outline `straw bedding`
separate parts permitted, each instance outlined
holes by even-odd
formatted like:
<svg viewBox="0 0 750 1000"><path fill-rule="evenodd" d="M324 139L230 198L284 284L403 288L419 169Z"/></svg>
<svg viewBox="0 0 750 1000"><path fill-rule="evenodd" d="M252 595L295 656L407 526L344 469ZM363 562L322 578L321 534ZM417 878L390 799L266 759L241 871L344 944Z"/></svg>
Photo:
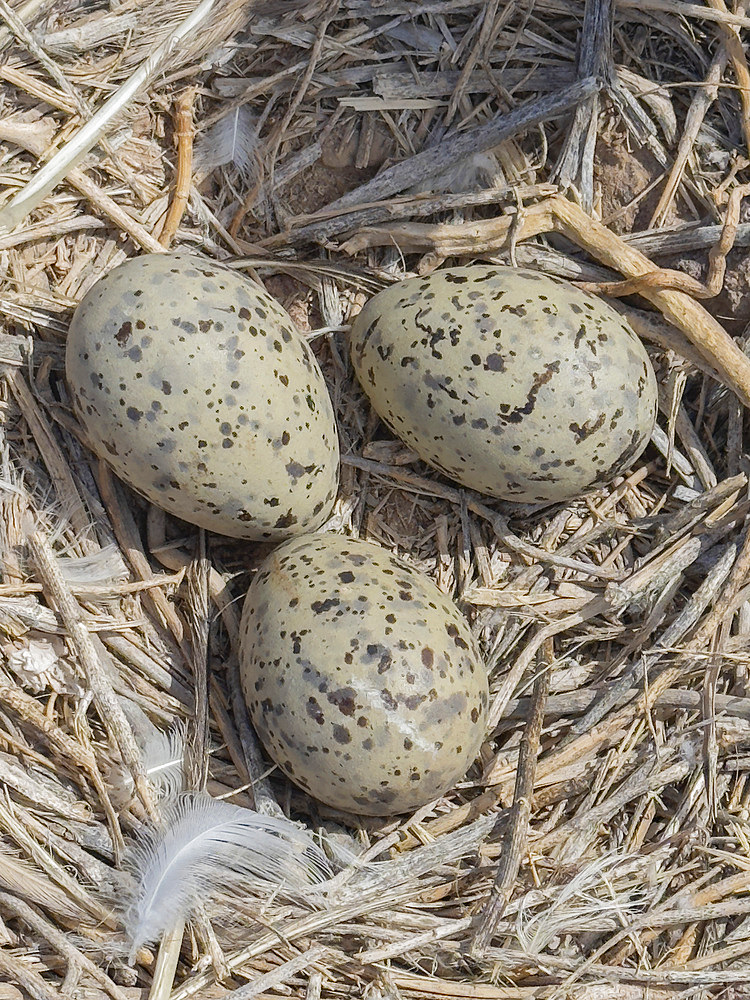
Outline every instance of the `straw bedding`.
<svg viewBox="0 0 750 1000"><path fill-rule="evenodd" d="M0 997L337 997L586 998L742 997L749 990L750 555L747 438L750 373L743 203L750 151L750 81L742 41L749 22L744 0L558 2L318 0L289 3L1 1L0 163L1 457L0 484ZM405 556L457 600L473 626L491 672L491 728L478 759L458 788L414 815L386 820L339 816L296 791L262 758L237 695L237 605L266 549L198 532L149 508L92 458L70 411L63 376L64 340L72 309L99 277L128 256L186 247L235 264L277 297L314 345L337 408L343 455L341 492L329 528L372 539ZM648 450L625 477L566 506L517 506L470 495L432 473L378 423L354 380L347 354L347 327L369 294L404 276L480 259L529 266L609 291L647 344L659 378L660 423ZM153 982L155 954L143 948L128 965L121 904L132 880L122 858L160 810L144 774L143 719L165 731L184 720L193 761L208 751L208 792L262 812L282 811L372 861L323 906L259 897L206 901L181 940L161 946L178 964ZM59 178L36 196L27 188L48 164L61 164ZM169 35L192 15L197 26L174 43ZM87 129L88 142L75 158L70 144ZM116 113L91 122L109 100Z"/></svg>

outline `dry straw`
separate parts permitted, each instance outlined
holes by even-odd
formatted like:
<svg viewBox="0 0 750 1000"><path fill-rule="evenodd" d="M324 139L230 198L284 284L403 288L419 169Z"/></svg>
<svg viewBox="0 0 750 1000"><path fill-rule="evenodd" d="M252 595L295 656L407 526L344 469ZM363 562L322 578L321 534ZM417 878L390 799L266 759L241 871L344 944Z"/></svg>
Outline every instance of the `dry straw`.
<svg viewBox="0 0 750 1000"><path fill-rule="evenodd" d="M0 2L0 188L0 414L0 998L111 998L252 996L627 1000L742 995L750 979L750 753L750 554L747 438L750 371L745 261L750 91L743 42L750 21L745 1L589 0L382 2L375 0L147 1L100 5ZM381 821L342 817L317 805L273 774L255 742L237 684L238 601L261 551L197 533L147 507L93 460L70 411L62 377L64 333L74 306L101 275L127 257L172 245L230 260L277 296L314 343L337 409L345 458L332 528L371 538L403 554L458 600L477 633L491 671L492 730L465 782L413 816ZM623 294L619 304L649 348L660 380L660 425L650 448L627 476L565 507L514 507L468 494L434 475L376 425L347 361L347 325L366 297L398 277L474 260L510 261ZM134 893L120 858L146 827L156 836L166 808L147 779L158 753L174 758L180 742L156 735L187 719L187 786L275 818L289 810L311 830L325 829L340 868L324 900L250 892L199 906L184 935L176 917L158 956L142 947L130 968L120 900Z"/></svg>

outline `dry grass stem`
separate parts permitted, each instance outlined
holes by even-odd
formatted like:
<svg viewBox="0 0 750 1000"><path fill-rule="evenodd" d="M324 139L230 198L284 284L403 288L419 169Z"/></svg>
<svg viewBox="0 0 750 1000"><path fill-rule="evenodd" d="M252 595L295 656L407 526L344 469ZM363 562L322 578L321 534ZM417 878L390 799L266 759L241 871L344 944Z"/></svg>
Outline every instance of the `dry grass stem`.
<svg viewBox="0 0 750 1000"><path fill-rule="evenodd" d="M0 983L0 998L152 1000L269 996L316 1000L387 997L483 1000L663 1000L744 996L750 977L750 698L749 287L750 87L744 44L750 21L746 0L588 0L377 2L366 0L127 0L109 5L0 0L0 174ZM98 279L128 258L170 247L224 261L268 289L311 343L330 389L342 443L341 488L326 529L374 540L430 576L467 617L490 672L490 719L477 759L456 786L408 816L347 816L313 800L285 779L258 744L240 688L241 599L269 547L204 533L150 505L93 456L65 385L65 339L72 312ZM430 469L378 421L353 375L348 329L367 298L398 280L472 262L511 264L563 277L612 300L647 346L660 387L657 425L645 453L614 481L567 503L516 504L470 493ZM304 904L279 895L206 904L128 966L122 905L133 882L122 859L142 828L163 813L151 782L153 747L173 727L187 735L175 754L190 787L321 832L341 866L326 896Z"/></svg>
<svg viewBox="0 0 750 1000"><path fill-rule="evenodd" d="M551 639L546 641L537 664L538 673L530 701L529 713L519 750L513 801L509 816L505 847L495 875L495 881L481 917L481 921L472 945L473 954L482 956L489 944L513 894L526 845L529 819L531 814L536 764L550 683L550 675L554 658L554 644Z"/></svg>

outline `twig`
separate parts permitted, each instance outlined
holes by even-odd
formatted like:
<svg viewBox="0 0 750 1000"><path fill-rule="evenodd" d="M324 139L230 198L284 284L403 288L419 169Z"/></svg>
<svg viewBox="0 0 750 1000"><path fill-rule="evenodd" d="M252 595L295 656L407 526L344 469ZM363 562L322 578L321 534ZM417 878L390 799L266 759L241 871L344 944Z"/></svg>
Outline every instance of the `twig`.
<svg viewBox="0 0 750 1000"><path fill-rule="evenodd" d="M75 102L60 91L55 89L17 66L5 65L0 66L0 78L16 87L37 98L54 108L70 113L76 112ZM0 26L0 38L4 29Z"/></svg>
<svg viewBox="0 0 750 1000"><path fill-rule="evenodd" d="M71 525L75 531L83 552L93 553L99 550L98 544L88 536L92 524L83 504L70 468L70 464L64 455L40 407L30 390L21 370L5 368L4 376L16 399L27 422L44 461L61 503L64 507Z"/></svg>
<svg viewBox="0 0 750 1000"><path fill-rule="evenodd" d="M179 960L181 947L185 929L185 921L180 919L165 932L160 943L154 970L151 988L148 995L148 1000L164 1000L169 997L173 986L176 971Z"/></svg>
<svg viewBox="0 0 750 1000"><path fill-rule="evenodd" d="M231 756L239 770L252 785L251 791L257 811L277 816L280 809L263 774L262 756L254 733L251 727L240 681L238 657L239 629L239 618L236 605L223 578L214 568L209 566L208 591L211 599L221 616L233 649L227 665L227 681L234 719L233 727L222 701L223 696L214 677L211 683L211 707L225 739ZM162 564L176 570L187 568L190 561L188 555L175 549L163 549L164 536L164 514L152 506L148 519L149 546Z"/></svg>
<svg viewBox="0 0 750 1000"><path fill-rule="evenodd" d="M590 688L550 695L547 701L546 709L547 717L551 719L582 715L595 704L600 694L618 682L614 681L601 688ZM685 711L698 711L701 707L701 691L683 688L669 688L660 694L655 703L656 707L679 709ZM716 699L716 714L750 720L750 698L717 694ZM529 697L522 697L508 703L503 718L523 720L527 717L529 709ZM639 689L632 687L622 692L617 702L617 707L632 699L637 698L640 693ZM675 649L664 649L660 651L665 657L674 653ZM581 727L582 732L587 732L587 728Z"/></svg>
<svg viewBox="0 0 750 1000"><path fill-rule="evenodd" d="M750 522L748 520L735 562L724 586L710 612L702 621L688 647L688 652L700 649L710 641L726 616L732 609L737 595L747 582L750 572Z"/></svg>
<svg viewBox="0 0 750 1000"><path fill-rule="evenodd" d="M0 14L21 43L58 85L62 91L72 103L79 116L85 121L90 120L94 113L88 102L70 82L57 63L47 52L22 21L4 0L0 0ZM128 182L132 190L144 200L142 191L137 177L132 176L130 171L123 167L116 152L106 137L101 137L100 142L103 149Z"/></svg>
<svg viewBox="0 0 750 1000"><path fill-rule="evenodd" d="M208 597L208 581L211 567L205 552L205 533L201 530L199 534L199 550L187 573L187 589L192 649L191 663L193 671L194 695L194 711L189 721L185 748L184 771L184 785L187 790L204 790L207 782L210 750L208 679L210 612ZM169 925L159 944L157 959L149 1000L167 1000L172 990L186 924L184 918L178 918L173 924Z"/></svg>
<svg viewBox="0 0 750 1000"><path fill-rule="evenodd" d="M28 1L13 11L20 22L25 24L35 17L36 14L44 10L45 7L51 7L56 0L26 0ZM11 31L6 26L0 26L0 52L2 52L10 42L12 37Z"/></svg>
<svg viewBox="0 0 750 1000"><path fill-rule="evenodd" d="M127 1000L127 992L119 987L89 958L72 943L70 936L56 928L30 905L7 893L0 891L0 900L5 910L24 922L52 946L68 965L68 975L65 979L77 979L78 974L82 972L93 979L114 1000ZM70 982L70 987L75 988L75 982Z"/></svg>
<svg viewBox="0 0 750 1000"><path fill-rule="evenodd" d="M519 748L513 803L510 812L504 847L489 898L485 904L472 945L472 954L481 956L489 945L511 897L516 882L527 840L537 760L554 656L554 644L552 639L546 641L538 659L538 672L530 702L529 712Z"/></svg>
<svg viewBox="0 0 750 1000"><path fill-rule="evenodd" d="M272 792L270 783L265 776L265 767L259 743L251 724L242 688L239 666L239 650L231 655L227 667L227 685L229 689L234 725L238 735L245 767L252 785L250 789L255 808L258 812L268 815L279 815L283 812Z"/></svg>
<svg viewBox="0 0 750 1000"><path fill-rule="evenodd" d="M11 955L9 949L3 947L0 951L0 976L4 982L22 987L33 1000L60 1000L60 994L58 990L52 988L37 971L29 967L26 960Z"/></svg>
<svg viewBox="0 0 750 1000"><path fill-rule="evenodd" d="M200 549L187 574L187 594L192 642L192 660L195 712L188 729L188 737L186 743L185 778L187 788L200 790L204 789L207 781L210 746L208 707L208 667L210 622L209 589L210 564L205 553L205 533L200 530Z"/></svg>
<svg viewBox="0 0 750 1000"><path fill-rule="evenodd" d="M642 294L657 306L669 321L679 327L719 373L725 383L730 386L744 404L750 407L750 361L715 318L690 297L682 292L658 289L644 289ZM646 258L570 202L556 196L551 207L557 228L602 262L632 277L643 275L654 269Z"/></svg>
<svg viewBox="0 0 750 1000"><path fill-rule="evenodd" d="M34 58L47 72L72 102L80 115L85 118L90 117L91 113L87 103L81 97L62 72L57 64L48 54L38 42L15 11L4 0L0 0L0 16L6 23L15 36Z"/></svg>
<svg viewBox="0 0 750 1000"><path fill-rule="evenodd" d="M561 746L566 746L570 739L590 732L625 695L631 686L641 683L649 662L657 658L661 652L674 648L682 641L723 586L736 556L736 545L730 544L680 613L656 639L650 649L636 660L623 674L598 697L583 717L571 728L571 737L562 741Z"/></svg>
<svg viewBox="0 0 750 1000"><path fill-rule="evenodd" d="M445 130L454 118L459 105L466 92L466 86L478 61L485 61L488 47L492 39L495 27L499 4L499 0L491 0L483 5L478 15L481 19L481 24L476 42L466 57L462 68L453 88L448 106L441 127ZM502 17L508 17L507 8L503 13Z"/></svg>
<svg viewBox="0 0 750 1000"><path fill-rule="evenodd" d="M153 580L153 573L143 548L138 529L132 513L124 499L121 488L110 468L105 462L99 461L96 466L97 482L101 496L110 518L119 546L138 577L142 580ZM148 590L147 597L152 602L158 616L171 631L186 660L190 658L189 650L184 640L184 629L183 624L172 603L168 600L160 586L154 586ZM181 565L179 569L184 570L187 566Z"/></svg>
<svg viewBox="0 0 750 1000"><path fill-rule="evenodd" d="M116 850L121 851L125 848L116 812L113 808L108 791L103 779L95 756L88 747L83 746L53 723L44 713L35 699L19 688L0 683L0 703L10 708L17 713L19 717L34 725L62 755L84 770L89 777L98 795L108 821L110 831Z"/></svg>
<svg viewBox="0 0 750 1000"><path fill-rule="evenodd" d="M312 239L315 223L324 223L336 215L349 215L349 228L371 226L389 219L413 219L451 210L496 204L508 200L518 199L524 201L557 193L557 186L549 183L527 184L514 183L496 186L490 189L454 194L447 192L404 195L370 203L364 203L353 213L345 207L337 211L326 208L319 211L290 217L287 221L288 230L263 241L263 246L269 248L285 246L294 227L307 226Z"/></svg>
<svg viewBox="0 0 750 1000"><path fill-rule="evenodd" d="M29 813L21 813L18 806L13 807L7 797L4 801L0 799L0 829L12 838L21 849L54 884L79 906L87 912L86 924L94 923L112 930L117 926L112 917L111 907L102 906L88 891L82 891L81 885L69 871L68 866L57 862L51 852L55 848L59 848L59 840L44 824L32 820ZM35 888L39 883L31 882L28 888ZM44 846L40 841L45 840ZM44 903L43 897L39 902Z"/></svg>
<svg viewBox="0 0 750 1000"><path fill-rule="evenodd" d="M619 282L578 282L578 286L588 291L615 297L622 297L634 294L645 294L646 290L678 290L698 299L713 298L721 292L726 271L726 258L733 246L739 222L741 201L750 191L750 184L735 186L730 196L719 240L713 245L709 253L709 265L707 279L703 283L680 271L669 269L657 269L651 272Z"/></svg>
<svg viewBox="0 0 750 1000"><path fill-rule="evenodd" d="M92 205L124 231L143 249L151 253L163 252L164 248L148 231L142 224L138 222L123 208L109 196L82 170L77 167L73 167L67 172L66 180L82 194ZM0 223L5 224L4 220L0 211Z"/></svg>
<svg viewBox="0 0 750 1000"><path fill-rule="evenodd" d="M74 166L67 173L66 180L76 189L97 209L131 237L137 245L150 252L163 252L163 247L151 234L111 197L83 170ZM41 130L32 130L12 121L2 121L0 125L0 137L6 138L39 157L45 154L49 140ZM11 237L6 237L5 243L12 245ZM5 221L0 212L0 223Z"/></svg>
<svg viewBox="0 0 750 1000"><path fill-rule="evenodd" d="M300 105L309 87L318 64L328 28L338 12L340 0L329 0L324 9L324 15L319 21L314 42L309 52L308 63L292 98L268 148L268 155L270 166L270 178L273 185L275 159L279 147L294 116L295 112Z"/></svg>
<svg viewBox="0 0 750 1000"><path fill-rule="evenodd" d="M735 25L730 24L725 20L721 20L720 26L725 35L724 46L732 63L738 87L742 114L741 121L746 151L750 157L750 77L742 39L739 28ZM724 14L730 14L723 0L707 0L711 7ZM738 12L744 11L745 4L739 3L737 7Z"/></svg>
<svg viewBox="0 0 750 1000"><path fill-rule="evenodd" d="M178 229L189 199L192 173L194 128L192 111L197 91L197 87L189 87L175 100L175 137L177 141L177 166L173 199L166 217L159 241L162 247L168 248Z"/></svg>
<svg viewBox="0 0 750 1000"><path fill-rule="evenodd" d="M498 538L507 548L533 560L577 571L589 576L612 580L620 576L615 570L568 558L538 547L520 538L510 529L507 519L487 506L475 495L427 479L399 468L350 455L342 456L341 463L375 474L381 474L431 495L437 496L459 506L466 500L468 508L489 522Z"/></svg>
<svg viewBox="0 0 750 1000"><path fill-rule="evenodd" d="M699 629L685 647L682 655L650 680L648 688L641 692L634 706L626 706L617 710L600 723L595 720L602 717L596 702L585 720L580 720L575 729L583 734L576 740L568 741L545 760L543 769L545 773L551 773L573 760L580 757L582 744L590 750L592 743L602 744L631 720L634 713L641 713L650 709L668 688L672 686L685 671L685 659L705 646L706 641L721 620L739 586L738 581L745 578L750 564L749 532L741 556L735 563L725 587L727 597L722 590L711 614L711 623L708 627ZM722 576L718 573L712 578L708 578L700 589L703 593L692 608L686 609L688 622L696 613L700 615L700 604L710 595L715 596L718 587L722 587ZM624 680L622 686L619 681L608 689L606 701L612 701L616 692L623 693ZM679 638L684 623L675 624L674 634ZM649 786L651 779L646 776L644 788Z"/></svg>
<svg viewBox="0 0 750 1000"><path fill-rule="evenodd" d="M715 101L722 76L729 60L728 46L724 43L714 57L702 86L696 87L685 121L683 130L670 174L649 225L649 229L662 225L671 206L684 173L691 151L700 131L704 119L711 105ZM748 5L746 0L739 0L735 8L737 14L743 15Z"/></svg>
<svg viewBox="0 0 750 1000"><path fill-rule="evenodd" d="M287 980L296 976L301 972L311 969L325 957L329 949L321 945L315 945L305 950L284 962L271 971L259 976L253 981L237 989L226 995L226 1000L251 1000L270 991L277 991Z"/></svg>
<svg viewBox="0 0 750 1000"><path fill-rule="evenodd" d="M721 650L714 638L706 667L701 692L701 712L704 720L703 741L703 771L706 799L706 824L712 826L716 821L718 809L717 778L719 751L716 727L716 698L722 662Z"/></svg>
<svg viewBox="0 0 750 1000"><path fill-rule="evenodd" d="M649 591L658 592L694 561L700 551L699 539L690 538L679 542L669 551L635 572L626 580L618 584L609 584L603 596L593 597L583 608L539 629L516 658L494 697L490 709L488 725L491 730L498 724L518 684L539 650L548 640L574 626L590 620L596 616L625 608L636 596L641 598Z"/></svg>
<svg viewBox="0 0 750 1000"><path fill-rule="evenodd" d="M552 175L564 189L575 183L579 186L584 209L589 213L593 210L594 196L594 180L593 171L600 105L599 93L597 92L578 104L560 157ZM615 5L613 0L586 0L577 63L577 73L580 78L596 77L607 87L614 79L612 52L612 38Z"/></svg>

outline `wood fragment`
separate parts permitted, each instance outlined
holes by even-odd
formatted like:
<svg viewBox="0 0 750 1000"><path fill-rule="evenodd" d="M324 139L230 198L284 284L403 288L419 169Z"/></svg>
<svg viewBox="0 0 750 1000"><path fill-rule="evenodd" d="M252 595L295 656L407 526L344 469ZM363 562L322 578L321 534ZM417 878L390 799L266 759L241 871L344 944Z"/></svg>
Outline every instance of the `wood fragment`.
<svg viewBox="0 0 750 1000"><path fill-rule="evenodd" d="M421 152L383 171L374 179L348 193L327 207L330 213L338 213L343 207L352 210L360 204L383 200L416 184L424 185L430 179L445 170L462 157L496 147L505 140L542 122L563 114L596 90L596 83L589 78L566 87L561 93L540 98L499 117L494 121L465 133L459 133L445 138L438 147ZM338 234L352 228L352 219L336 215L326 224L315 228L315 240L325 241ZM289 234L295 243L304 241L310 234L306 226Z"/></svg>

